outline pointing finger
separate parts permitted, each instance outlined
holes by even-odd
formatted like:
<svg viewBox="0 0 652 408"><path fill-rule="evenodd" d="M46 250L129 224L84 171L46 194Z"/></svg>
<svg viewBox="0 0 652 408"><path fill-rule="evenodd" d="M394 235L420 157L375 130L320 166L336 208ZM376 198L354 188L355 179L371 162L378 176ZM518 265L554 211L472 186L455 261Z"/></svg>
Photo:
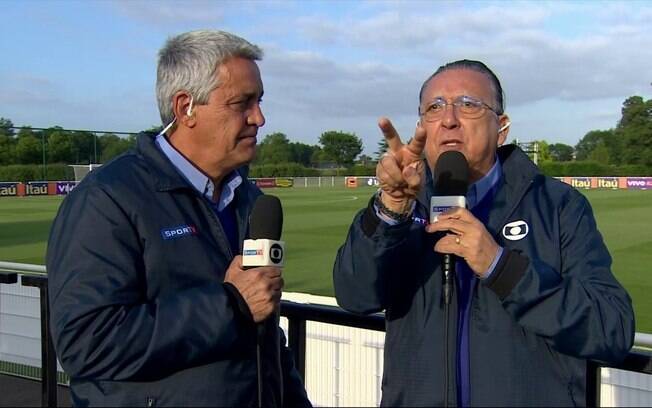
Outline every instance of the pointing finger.
<svg viewBox="0 0 652 408"><path fill-rule="evenodd" d="M379 119L378 124L387 142L389 150L395 152L399 151L403 144L398 133L388 118L383 117Z"/></svg>
<svg viewBox="0 0 652 408"><path fill-rule="evenodd" d="M407 146L407 148L413 155L420 156L424 149L427 137L425 129L420 126L418 126L415 131L414 136L410 142Z"/></svg>

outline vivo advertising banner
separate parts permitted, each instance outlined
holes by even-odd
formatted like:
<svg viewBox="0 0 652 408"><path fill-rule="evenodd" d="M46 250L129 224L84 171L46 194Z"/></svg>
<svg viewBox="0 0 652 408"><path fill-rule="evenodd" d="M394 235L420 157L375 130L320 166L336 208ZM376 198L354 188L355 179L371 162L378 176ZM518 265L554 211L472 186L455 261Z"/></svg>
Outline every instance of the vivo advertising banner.
<svg viewBox="0 0 652 408"><path fill-rule="evenodd" d="M17 196L18 194L18 184L20 183L14 182L0 182L0 197L3 196Z"/></svg>
<svg viewBox="0 0 652 408"><path fill-rule="evenodd" d="M627 189L640 189L644 190L652 187L652 178L648 177L627 177L626 179Z"/></svg>
<svg viewBox="0 0 652 408"><path fill-rule="evenodd" d="M47 195L48 193L48 183L46 182L30 182L25 185L25 194L28 195Z"/></svg>
<svg viewBox="0 0 652 408"><path fill-rule="evenodd" d="M56 185L56 194L59 195L66 195L72 191L73 190L77 183L75 182L57 182Z"/></svg>

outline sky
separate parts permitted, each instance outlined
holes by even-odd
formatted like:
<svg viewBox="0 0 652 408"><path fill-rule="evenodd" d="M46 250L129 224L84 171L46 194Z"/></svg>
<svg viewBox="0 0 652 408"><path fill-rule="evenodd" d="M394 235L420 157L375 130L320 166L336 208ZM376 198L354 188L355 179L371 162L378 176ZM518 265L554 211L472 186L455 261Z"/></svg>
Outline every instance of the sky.
<svg viewBox="0 0 652 408"><path fill-rule="evenodd" d="M155 95L157 53L169 37L195 29L218 29L232 32L263 48L265 55L260 64L265 90L262 107L267 122L259 132L259 143L268 133L284 132L291 141L317 145L320 134L331 129L354 133L363 140L364 153L374 157L382 135L376 124L380 116L390 117L404 141L412 136L417 118L418 93L423 81L442 64L464 58L484 61L501 79L512 124L508 140L528 141L537 140L574 145L590 130L614 128L619 120L622 103L628 96L652 97L652 1L577 1L528 2L506 1L315 1L212 1L0 0L0 117L11 119L15 125L134 132L160 124Z"/></svg>

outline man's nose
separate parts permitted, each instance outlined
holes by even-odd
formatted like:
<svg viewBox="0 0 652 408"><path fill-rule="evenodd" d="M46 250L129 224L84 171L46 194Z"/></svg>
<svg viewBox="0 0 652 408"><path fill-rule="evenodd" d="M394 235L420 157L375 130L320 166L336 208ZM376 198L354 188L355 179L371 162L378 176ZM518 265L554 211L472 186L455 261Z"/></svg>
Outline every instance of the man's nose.
<svg viewBox="0 0 652 408"><path fill-rule="evenodd" d="M459 122L457 114L457 109L454 105L450 104L446 105L441 122L442 126L446 128L451 129L459 126Z"/></svg>
<svg viewBox="0 0 652 408"><path fill-rule="evenodd" d="M256 104L251 114L248 118L247 123L250 125L257 125L255 126L260 127L264 126L265 122L265 118L262 112L262 110L260 104Z"/></svg>

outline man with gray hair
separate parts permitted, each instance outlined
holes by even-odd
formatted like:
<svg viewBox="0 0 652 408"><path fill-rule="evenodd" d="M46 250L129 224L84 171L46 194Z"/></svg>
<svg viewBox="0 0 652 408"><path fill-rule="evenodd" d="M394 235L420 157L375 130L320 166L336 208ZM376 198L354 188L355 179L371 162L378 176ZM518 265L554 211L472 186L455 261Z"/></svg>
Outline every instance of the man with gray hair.
<svg viewBox="0 0 652 408"><path fill-rule="evenodd" d="M235 35L219 31L194 31L170 38L160 52L156 88L160 114L165 128L156 136L139 134L136 149L120 156L88 175L63 202L51 230L47 256L53 341L62 366L69 376L74 405L125 406L311 406L274 313L279 306L283 281L279 267L260 267L244 270L241 257L243 239L247 234L249 214L260 190L247 180L247 166L255 156L257 130L266 123L260 106L264 88L256 61L263 57L260 48ZM257 324L264 324L264 336L257 341Z"/></svg>

